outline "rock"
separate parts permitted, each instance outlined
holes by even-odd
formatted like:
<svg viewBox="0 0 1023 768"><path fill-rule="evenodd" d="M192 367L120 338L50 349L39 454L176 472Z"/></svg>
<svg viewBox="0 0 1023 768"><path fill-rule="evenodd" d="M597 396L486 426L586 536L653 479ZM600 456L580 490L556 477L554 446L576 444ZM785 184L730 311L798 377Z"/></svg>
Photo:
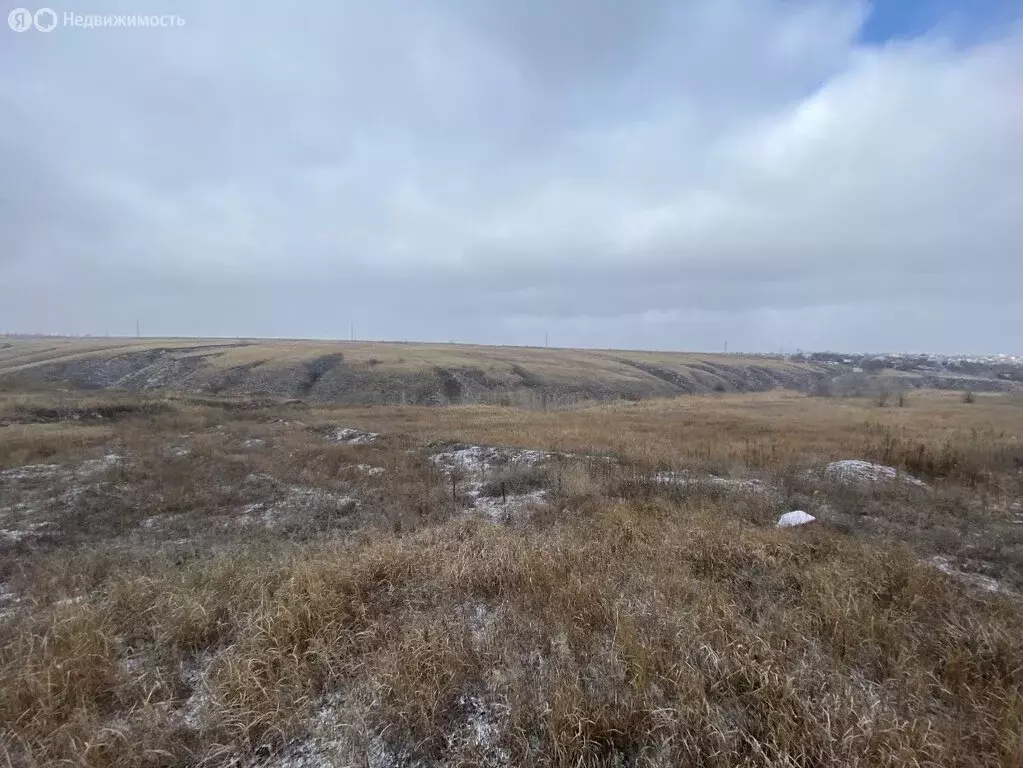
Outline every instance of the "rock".
<svg viewBox="0 0 1023 768"><path fill-rule="evenodd" d="M344 443L351 445L360 445L373 442L380 436L376 433L370 433L360 430L352 428L338 428L333 435L333 441Z"/></svg>
<svg viewBox="0 0 1023 768"><path fill-rule="evenodd" d="M781 515L777 522L777 527L781 527L785 528L801 526L816 521L815 517L801 510L796 510Z"/></svg>
<svg viewBox="0 0 1023 768"><path fill-rule="evenodd" d="M920 480L895 468L859 460L843 460L830 463L824 470L824 475L827 479L848 484L876 484L892 482L898 482L915 487L928 488L927 484Z"/></svg>

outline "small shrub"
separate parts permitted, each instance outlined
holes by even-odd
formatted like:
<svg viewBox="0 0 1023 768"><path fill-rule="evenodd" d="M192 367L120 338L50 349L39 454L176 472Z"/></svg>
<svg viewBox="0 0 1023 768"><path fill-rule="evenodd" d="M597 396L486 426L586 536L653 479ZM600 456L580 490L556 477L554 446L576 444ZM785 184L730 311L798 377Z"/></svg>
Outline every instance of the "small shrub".
<svg viewBox="0 0 1023 768"><path fill-rule="evenodd" d="M974 404L976 401L976 395L972 391L968 390L963 393L962 400L963 404Z"/></svg>
<svg viewBox="0 0 1023 768"><path fill-rule="evenodd" d="M549 468L544 466L520 465L512 465L498 470L488 476L483 484L480 492L482 496L495 498L500 496L504 493L511 495L523 494L551 486L551 473Z"/></svg>

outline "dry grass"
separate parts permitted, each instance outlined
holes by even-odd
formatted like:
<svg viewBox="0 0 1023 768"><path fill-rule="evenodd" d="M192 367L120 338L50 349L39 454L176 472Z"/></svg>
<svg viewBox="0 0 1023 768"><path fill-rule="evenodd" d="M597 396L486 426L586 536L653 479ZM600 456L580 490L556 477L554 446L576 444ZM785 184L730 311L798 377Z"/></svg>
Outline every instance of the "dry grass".
<svg viewBox="0 0 1023 768"><path fill-rule="evenodd" d="M354 425L373 430L398 431L421 437L587 452L607 452L634 461L666 466L698 463L729 468L777 468L808 465L855 456L881 461L932 476L963 475L979 480L987 472L997 473L1023 467L1023 398L1016 396L982 396L974 407L965 409L955 393L920 392L908 408L880 408L869 398L826 400L790 393L773 393L696 397L594 406L570 411L532 412L486 407L375 409L344 409L344 418ZM315 411L314 418L334 419L338 413L328 408Z"/></svg>
<svg viewBox="0 0 1023 768"><path fill-rule="evenodd" d="M361 342L275 339L190 339L132 338L110 339L45 338L41 339L6 339L0 347L0 371L51 360L90 355L112 355L162 348L180 351L181 356L216 350L223 353L210 361L216 366L227 367L260 361L275 365L288 365L340 352L352 363L367 364L372 360L385 369L395 371L416 370L436 366L497 368L508 373L516 364L545 375L577 380L582 376L592 379L605 375L629 375L629 369L619 362L625 360L664 366L682 370L692 364L729 365L753 364L775 370L807 370L807 365L769 357L671 352L651 352L624 350L584 350L523 347L397 342Z"/></svg>
<svg viewBox="0 0 1023 768"><path fill-rule="evenodd" d="M42 455L64 473L0 483L0 529L31 508L52 523L38 536L0 543L0 749L13 766L355 765L744 766L1023 766L1023 608L1017 597L986 594L920 560L936 551L987 563L1010 586L1023 586L1022 542L1004 502L1021 488L1014 450L1023 434L1023 406L1013 399L916 396L906 409L793 396L701 398L545 414L499 409L311 409L296 405L243 408L235 401L95 397L60 403L56 395L0 395L0 467L17 467ZM508 466L487 477L491 494L502 481L508 494L545 488L548 502L495 524L462 508L429 453L452 440L615 455L620 461L561 455L542 467ZM848 488L800 471L829 459L887 457L907 469L917 462L932 488ZM756 478L775 489L769 494L659 485L649 473L664 468ZM823 522L805 529L779 530L770 525L777 513L798 504ZM382 432L375 442L347 445L328 440L338 424ZM87 475L76 467L110 453L124 457Z"/></svg>

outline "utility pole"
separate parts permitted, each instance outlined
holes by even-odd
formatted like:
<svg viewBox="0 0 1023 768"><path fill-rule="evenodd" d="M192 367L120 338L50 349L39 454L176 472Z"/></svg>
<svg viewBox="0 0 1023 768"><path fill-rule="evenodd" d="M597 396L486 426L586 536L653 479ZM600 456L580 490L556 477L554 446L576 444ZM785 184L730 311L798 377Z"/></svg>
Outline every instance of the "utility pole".
<svg viewBox="0 0 1023 768"><path fill-rule="evenodd" d="M350 341L354 341L355 336L354 323L355 322L351 322L350 325Z"/></svg>
<svg viewBox="0 0 1023 768"><path fill-rule="evenodd" d="M545 348L547 348L549 346L548 341L548 333L549 332L545 331Z"/></svg>
<svg viewBox="0 0 1023 768"><path fill-rule="evenodd" d="M140 325L139 318L136 318L136 334L137 338L140 338Z"/></svg>
<svg viewBox="0 0 1023 768"><path fill-rule="evenodd" d="M728 342L726 339L724 346L724 351L726 355L728 352Z"/></svg>

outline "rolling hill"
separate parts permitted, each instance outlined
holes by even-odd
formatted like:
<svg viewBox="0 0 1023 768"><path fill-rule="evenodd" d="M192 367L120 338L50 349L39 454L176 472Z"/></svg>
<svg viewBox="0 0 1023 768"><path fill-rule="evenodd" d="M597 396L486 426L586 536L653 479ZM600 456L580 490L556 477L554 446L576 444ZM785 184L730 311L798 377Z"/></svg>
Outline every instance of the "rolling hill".
<svg viewBox="0 0 1023 768"><path fill-rule="evenodd" d="M223 395L258 395L350 404L567 403L583 400L617 398L632 399L712 392L761 391L779 388L807 390L829 373L825 366L770 357L662 352L530 348L451 344L232 339L120 339L29 337L0 338L0 384L55 384L85 389L171 390Z"/></svg>

